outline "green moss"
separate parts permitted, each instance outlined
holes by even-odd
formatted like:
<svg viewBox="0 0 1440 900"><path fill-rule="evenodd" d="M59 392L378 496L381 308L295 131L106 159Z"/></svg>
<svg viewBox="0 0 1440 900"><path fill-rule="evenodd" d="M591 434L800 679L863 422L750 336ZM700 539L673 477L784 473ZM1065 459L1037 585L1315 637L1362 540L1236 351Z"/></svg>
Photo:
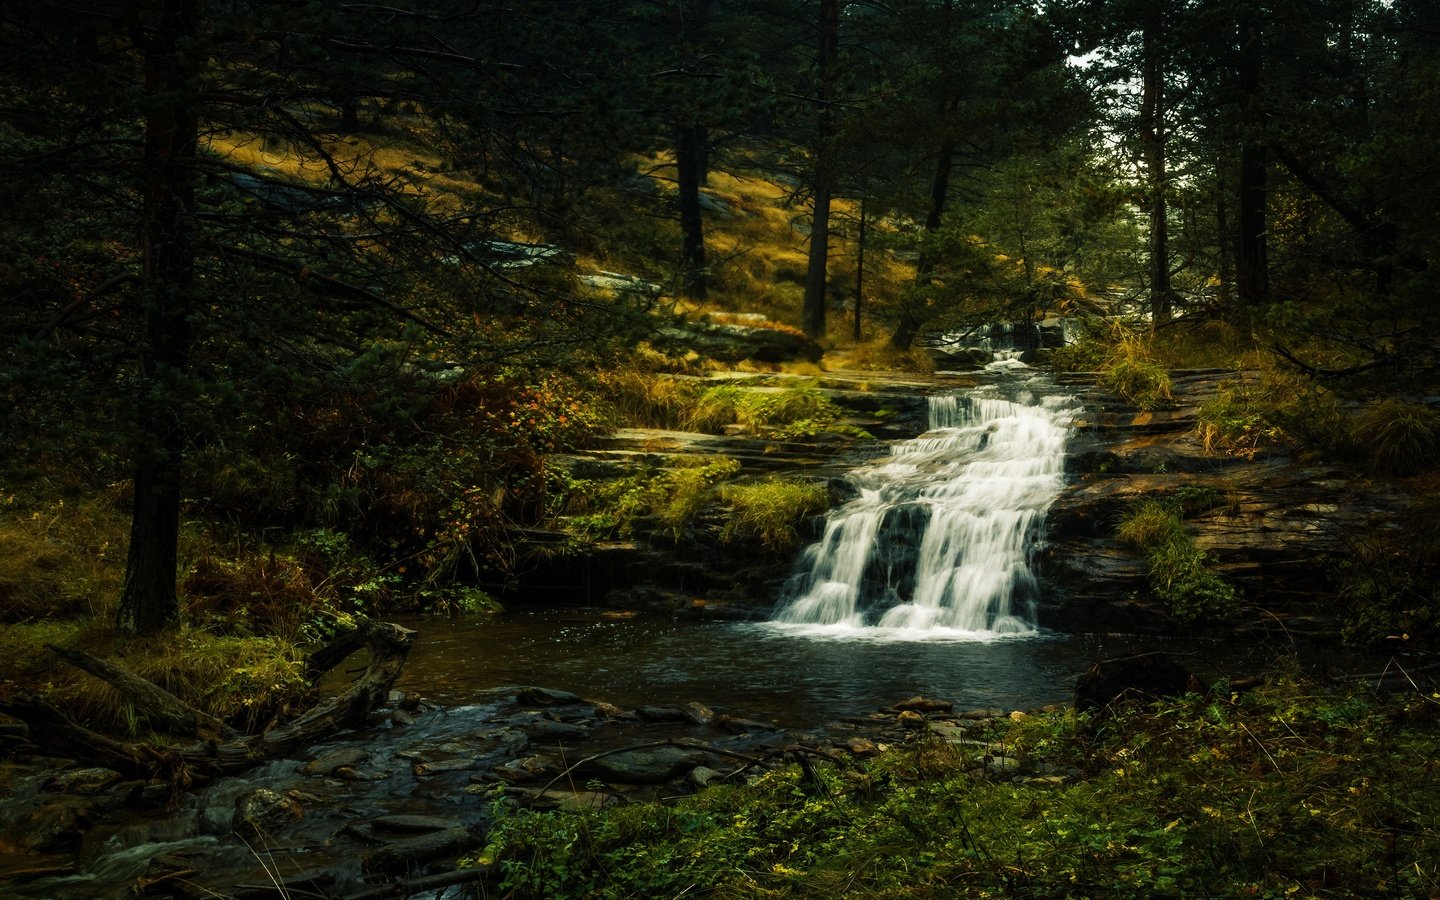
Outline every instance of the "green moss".
<svg viewBox="0 0 1440 900"><path fill-rule="evenodd" d="M755 538L769 549L783 549L791 547L798 542L797 524L806 516L822 512L826 507L828 498L824 485L814 482L772 478L756 483L726 485L721 496L730 507L730 517L721 536L728 542Z"/></svg>
<svg viewBox="0 0 1440 900"><path fill-rule="evenodd" d="M1195 543L1186 530L1183 520L1185 509L1184 498L1143 500L1126 512L1116 527L1116 535L1119 540L1144 553L1149 564L1152 590L1176 618L1185 623L1229 621L1239 612L1240 596L1236 589L1207 567L1208 557Z"/></svg>

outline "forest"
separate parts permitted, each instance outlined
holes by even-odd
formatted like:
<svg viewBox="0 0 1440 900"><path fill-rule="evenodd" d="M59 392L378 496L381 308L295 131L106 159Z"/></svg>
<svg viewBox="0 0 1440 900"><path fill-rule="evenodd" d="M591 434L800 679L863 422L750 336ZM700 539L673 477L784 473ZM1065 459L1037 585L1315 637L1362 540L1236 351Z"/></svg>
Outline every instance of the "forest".
<svg viewBox="0 0 1440 900"><path fill-rule="evenodd" d="M1440 274L1440 8L1423 0L559 0L516 4L489 0L16 0L0 13L0 892L17 896L820 896L1433 896L1440 892L1440 660ZM873 666L881 713L816 705L801 671L768 666L775 643L723 643L770 624L854 627L909 659L995 651L1029 673L1054 634L1075 671L937 700L946 687L855 644L835 670ZM731 655L771 682L757 695L727 669L704 672L683 697L596 679L512 689L554 675L508 621L590 615L584 670L643 670L650 644L603 643L604 628L683 629L695 660ZM1001 496L1020 497L1008 550L956 537L929 607L925 529L951 519L997 518ZM190 858L154 835L186 811L239 856ZM487 731L443 739L431 724L509 684ZM999 444L1015 428L1055 453L1013 488ZM393 797L373 808L345 791L402 782L431 802L429 827ZM981 639L906 646L898 628L953 628ZM448 751L397 749L394 778L379 760L405 729ZM447 694L468 657L493 661L467 693ZM428 634L464 628L468 645L427 658ZM869 464L911 453L927 483ZM268 774L285 759L306 762L303 784ZM282 856L285 844L319 850L323 868ZM945 506L960 487L985 492L973 510ZM203 825L210 802L227 807L225 827ZM988 487L966 462L997 458Z"/></svg>

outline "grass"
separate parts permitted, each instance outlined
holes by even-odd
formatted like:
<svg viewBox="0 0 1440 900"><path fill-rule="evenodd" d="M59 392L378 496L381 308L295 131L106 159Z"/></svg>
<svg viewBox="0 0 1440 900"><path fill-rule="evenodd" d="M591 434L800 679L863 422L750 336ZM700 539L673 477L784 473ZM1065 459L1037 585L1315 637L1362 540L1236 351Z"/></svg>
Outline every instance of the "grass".
<svg viewBox="0 0 1440 900"><path fill-rule="evenodd" d="M716 787L671 805L647 803L588 813L501 812L480 859L500 872L500 890L516 897L679 896L699 891L713 897L1121 897L1186 896L1256 897L1433 896L1440 890L1440 773L1434 766L1440 705L1421 691L1381 696L1365 690L1329 691L1279 674L1258 691L1233 695L1222 682L1212 692L1149 706L1133 703L1113 710L1103 722L1067 712L1004 720L972 732L980 747L951 744L925 731L869 761L815 759L752 777L748 783ZM986 746L998 747L1021 764L1020 777L988 775L980 763Z"/></svg>
<svg viewBox="0 0 1440 900"><path fill-rule="evenodd" d="M1363 449L1371 466L1377 471L1397 475L1413 475L1436 467L1440 462L1440 414L1425 406L1391 398L1372 406L1355 419L1351 433L1354 443Z"/></svg>
<svg viewBox="0 0 1440 900"><path fill-rule="evenodd" d="M795 546L799 539L797 524L805 517L823 512L828 504L828 495L823 483L770 478L759 482L729 484L722 489L721 497L730 506L730 517L723 530L722 539L728 542L743 540L757 540L769 550L786 550Z"/></svg>
<svg viewBox="0 0 1440 900"><path fill-rule="evenodd" d="M1207 567L1208 558L1189 535L1183 522L1186 506L1184 497L1175 499L1148 499L1135 504L1122 517L1114 532L1120 541L1144 553L1149 563L1152 590L1176 618L1185 623L1224 623L1238 615L1241 598L1236 589ZM1201 507L1219 505L1219 501L1206 500Z"/></svg>

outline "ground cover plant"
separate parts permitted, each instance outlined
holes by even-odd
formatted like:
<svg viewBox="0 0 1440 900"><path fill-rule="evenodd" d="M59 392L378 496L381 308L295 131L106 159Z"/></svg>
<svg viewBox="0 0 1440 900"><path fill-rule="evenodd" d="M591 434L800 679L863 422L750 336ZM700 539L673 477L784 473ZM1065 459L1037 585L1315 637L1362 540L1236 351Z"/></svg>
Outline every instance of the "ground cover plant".
<svg viewBox="0 0 1440 900"><path fill-rule="evenodd" d="M975 744L951 744L923 728L874 759L828 761L814 757L670 804L633 804L591 813L500 811L487 848L474 862L491 866L504 889L519 897L719 896L724 897L1139 897L1172 896L1269 897L1428 896L1440 888L1440 776L1435 766L1440 696L1415 688L1379 694L1371 686L1329 687L1277 674L1268 687L1234 694L1221 682L1205 694L1154 704L1133 701L1095 714L1047 713L993 725ZM1020 775L991 775L982 761L990 753L1020 760Z"/></svg>

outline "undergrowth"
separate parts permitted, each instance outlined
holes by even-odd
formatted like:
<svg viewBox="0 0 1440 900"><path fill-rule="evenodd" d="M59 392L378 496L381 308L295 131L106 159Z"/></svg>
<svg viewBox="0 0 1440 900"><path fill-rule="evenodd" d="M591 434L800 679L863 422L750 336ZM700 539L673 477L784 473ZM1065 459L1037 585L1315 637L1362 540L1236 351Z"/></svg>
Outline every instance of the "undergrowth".
<svg viewBox="0 0 1440 900"><path fill-rule="evenodd" d="M1208 555L1195 544L1185 527L1183 517L1187 511L1184 498L1144 500L1131 507L1122 517L1116 528L1116 538L1144 553L1149 564L1151 587L1155 594L1176 618L1185 623L1221 623L1231 620L1238 614L1241 598L1236 589L1208 567Z"/></svg>
<svg viewBox="0 0 1440 900"><path fill-rule="evenodd" d="M1221 683L1211 693L1153 705L1123 704L1101 721L1067 712L1005 723L986 737L1022 757L1024 769L1081 771L1079 779L987 776L975 749L923 735L868 762L807 760L731 786L713 787L673 805L640 802L597 812L524 812L498 806L488 845L473 862L493 866L501 891L516 897L714 896L719 897L1153 897L1434 896L1440 889L1440 770L1436 769L1438 700L1420 691L1386 698L1363 690L1328 692L1283 677L1274 686L1234 695Z"/></svg>
<svg viewBox="0 0 1440 900"><path fill-rule="evenodd" d="M730 506L730 516L722 532L722 539L728 542L747 539L757 539L769 550L783 550L793 547L800 539L796 525L805 517L823 512L828 504L828 493L823 484L772 477L759 482L728 484L721 490L721 497Z"/></svg>

